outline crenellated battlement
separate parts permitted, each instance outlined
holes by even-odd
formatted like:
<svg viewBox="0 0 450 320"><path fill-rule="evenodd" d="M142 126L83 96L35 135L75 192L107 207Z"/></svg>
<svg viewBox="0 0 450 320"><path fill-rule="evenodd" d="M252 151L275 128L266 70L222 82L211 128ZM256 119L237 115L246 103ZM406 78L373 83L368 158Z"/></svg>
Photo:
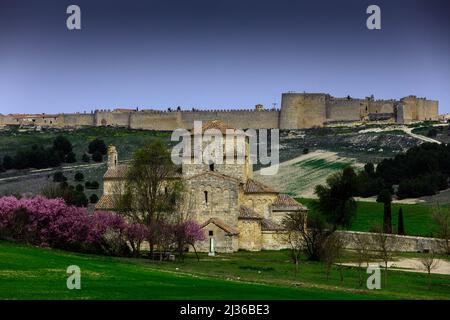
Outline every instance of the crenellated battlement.
<svg viewBox="0 0 450 320"><path fill-rule="evenodd" d="M426 120L438 120L438 101L421 98L411 95L398 100L392 99L375 99L373 95L364 98L344 97L334 97L325 93L304 93L288 92L282 94L281 108L265 109L263 105L258 104L253 108L226 108L222 109L200 108L194 107L186 110L180 107L171 107L166 110L130 108L100 108L86 112L54 114L20 114L0 115L0 126L11 125L18 126L70 127L93 126L112 126L152 130L173 130L179 128L192 129L194 121L203 121L220 120L232 127L239 128L266 128L299 129L324 126L329 123L341 122L346 123L351 122L383 120L388 122L407 123Z"/></svg>

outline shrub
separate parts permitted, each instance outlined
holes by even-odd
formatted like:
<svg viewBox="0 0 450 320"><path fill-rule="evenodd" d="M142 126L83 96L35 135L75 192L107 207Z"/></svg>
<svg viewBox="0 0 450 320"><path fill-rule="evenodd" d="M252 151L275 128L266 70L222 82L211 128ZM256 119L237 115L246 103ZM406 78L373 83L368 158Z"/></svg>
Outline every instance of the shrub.
<svg viewBox="0 0 450 320"><path fill-rule="evenodd" d="M83 173L79 172L78 172L76 173L75 173L74 177L75 181L80 182L84 180L84 176Z"/></svg>
<svg viewBox="0 0 450 320"><path fill-rule="evenodd" d="M428 131L427 135L428 137L435 138L437 136L438 132L436 128L432 128Z"/></svg>
<svg viewBox="0 0 450 320"><path fill-rule="evenodd" d="M92 156L92 160L96 162L101 162L103 161L103 157L101 153L97 151L93 153Z"/></svg>
<svg viewBox="0 0 450 320"><path fill-rule="evenodd" d="M96 194L92 194L89 198L90 203L95 204L99 201L99 199L97 195Z"/></svg>
<svg viewBox="0 0 450 320"><path fill-rule="evenodd" d="M3 166L5 170L8 170L13 169L13 160L11 156L7 155L5 155L3 159Z"/></svg>
<svg viewBox="0 0 450 320"><path fill-rule="evenodd" d="M75 190L79 192L83 192L84 190L84 186L80 184L78 184L77 186L76 184Z"/></svg>
<svg viewBox="0 0 450 320"><path fill-rule="evenodd" d="M97 138L89 143L88 148L89 153L92 154L98 152L102 155L106 155L107 151L107 147L104 141L100 139Z"/></svg>
<svg viewBox="0 0 450 320"><path fill-rule="evenodd" d="M98 189L99 187L99 183L96 181L92 181L90 185L90 188L93 189Z"/></svg>
<svg viewBox="0 0 450 320"><path fill-rule="evenodd" d="M65 160L68 163L75 163L76 161L76 157L75 153L71 151L72 152L70 152L66 155Z"/></svg>
<svg viewBox="0 0 450 320"><path fill-rule="evenodd" d="M309 153L309 149L307 148L303 148L302 153L304 154L308 154Z"/></svg>
<svg viewBox="0 0 450 320"><path fill-rule="evenodd" d="M59 186L61 189L69 189L69 186L67 182L65 181L64 181L60 183Z"/></svg>
<svg viewBox="0 0 450 320"><path fill-rule="evenodd" d="M90 181L86 181L85 184L86 189L91 189L91 182Z"/></svg>
<svg viewBox="0 0 450 320"><path fill-rule="evenodd" d="M82 161L86 162L87 163L91 162L90 161L90 158L85 152L82 157Z"/></svg>
<svg viewBox="0 0 450 320"><path fill-rule="evenodd" d="M62 172L58 171L53 174L53 181L56 182L60 182L67 181L67 179Z"/></svg>
<svg viewBox="0 0 450 320"><path fill-rule="evenodd" d="M62 136L57 136L53 142L53 150L54 150L62 155L66 155L70 153L72 150L72 145L70 141L66 138Z"/></svg>
<svg viewBox="0 0 450 320"><path fill-rule="evenodd" d="M43 188L41 192L43 196L49 199L62 199L69 205L81 207L86 207L88 204L88 200L85 194L81 191L75 190L74 186L69 186L66 182L62 182L58 185L48 185Z"/></svg>

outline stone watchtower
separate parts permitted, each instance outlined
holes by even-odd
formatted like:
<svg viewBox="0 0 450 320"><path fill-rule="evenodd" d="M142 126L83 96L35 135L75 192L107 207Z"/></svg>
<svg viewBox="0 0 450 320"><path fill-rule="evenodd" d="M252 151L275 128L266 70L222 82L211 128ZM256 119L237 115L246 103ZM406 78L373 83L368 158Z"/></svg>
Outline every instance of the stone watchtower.
<svg viewBox="0 0 450 320"><path fill-rule="evenodd" d="M117 166L118 164L118 154L115 146L111 145L109 145L108 150L108 168L113 168Z"/></svg>
<svg viewBox="0 0 450 320"><path fill-rule="evenodd" d="M326 113L326 104L328 95L323 93L294 93L291 92L287 93L283 93L282 96L281 108L279 122L279 129L293 129L317 127L321 127L326 121L327 116Z"/></svg>

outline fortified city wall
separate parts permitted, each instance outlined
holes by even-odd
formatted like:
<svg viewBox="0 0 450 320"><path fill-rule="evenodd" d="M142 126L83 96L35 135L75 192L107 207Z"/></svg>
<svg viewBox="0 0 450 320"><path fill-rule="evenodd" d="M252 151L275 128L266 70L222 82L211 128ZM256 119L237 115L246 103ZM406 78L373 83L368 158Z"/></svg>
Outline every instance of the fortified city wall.
<svg viewBox="0 0 450 320"><path fill-rule="evenodd" d="M96 110L89 113L57 114L18 114L0 115L0 126L34 126L62 128L67 127L98 126L114 126L134 129L157 130L173 130L179 128L192 129L194 121L221 120L229 126L237 128L263 128L298 129L318 127L335 123L367 122L378 121L406 124L416 121L432 120L437 121L439 117L438 110L438 101L412 96L405 97L399 100L375 100L372 96L361 99L349 97L343 98L336 98L324 93L290 93L282 93L281 109L264 109L262 105L256 105L255 109L235 110L194 110L190 111L182 110L167 111L127 109L103 110Z"/></svg>

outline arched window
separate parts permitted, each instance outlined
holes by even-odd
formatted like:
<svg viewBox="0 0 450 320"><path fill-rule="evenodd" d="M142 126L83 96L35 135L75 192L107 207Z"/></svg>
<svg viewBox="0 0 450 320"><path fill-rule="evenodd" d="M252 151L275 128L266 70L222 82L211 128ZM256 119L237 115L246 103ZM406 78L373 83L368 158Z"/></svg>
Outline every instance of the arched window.
<svg viewBox="0 0 450 320"><path fill-rule="evenodd" d="M215 170L214 165L214 163L210 163L209 165L209 169L210 171L214 171Z"/></svg>
<svg viewBox="0 0 450 320"><path fill-rule="evenodd" d="M204 191L205 202L207 205L208 201L208 191Z"/></svg>

